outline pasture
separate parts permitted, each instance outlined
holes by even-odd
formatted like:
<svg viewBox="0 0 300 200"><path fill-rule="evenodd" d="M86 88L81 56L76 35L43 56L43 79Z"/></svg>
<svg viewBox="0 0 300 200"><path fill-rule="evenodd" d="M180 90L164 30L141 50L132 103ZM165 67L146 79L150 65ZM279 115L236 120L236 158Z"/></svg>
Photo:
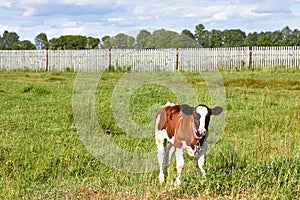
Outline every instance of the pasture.
<svg viewBox="0 0 300 200"><path fill-rule="evenodd" d="M195 165L194 158L185 155L186 164L182 174L182 186L174 190L173 185L176 171L174 161L169 167L169 175L165 184L160 186L158 179L158 171L143 173L129 173L111 168L102 163L92 155L83 144L75 126L72 105L72 95L77 74L73 72L0 71L0 199L299 199L300 191L300 70L286 70L267 69L252 71L220 71L226 91L226 112L225 127L217 143L210 151L206 158L206 167L207 177L204 181L201 176L195 177L194 169ZM123 149L134 152L156 152L155 137L137 138L129 136L117 125L111 111L112 97L115 85L126 72L106 72L101 75L96 92L95 108L100 126L111 142ZM147 124L154 120L149 111L152 105L162 105L167 101L179 102L171 91L161 86L150 84L136 89L129 100L130 113L134 113L132 119L138 124ZM182 74L195 91L198 102L212 106L205 82L199 73L186 73Z"/></svg>

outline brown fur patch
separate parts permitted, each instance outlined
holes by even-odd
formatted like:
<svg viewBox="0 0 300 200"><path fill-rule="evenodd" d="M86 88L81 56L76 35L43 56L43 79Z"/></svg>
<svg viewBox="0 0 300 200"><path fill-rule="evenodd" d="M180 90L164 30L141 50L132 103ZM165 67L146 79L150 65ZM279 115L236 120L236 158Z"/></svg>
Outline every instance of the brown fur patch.
<svg viewBox="0 0 300 200"><path fill-rule="evenodd" d="M197 142L197 140L194 135L193 129L195 129L194 124L194 119L193 115L188 115L182 114L182 118L180 123L179 124L177 131L176 136L181 144L182 141L185 141L187 145L192 147L193 150L194 148L194 147ZM176 147L175 143L174 146Z"/></svg>
<svg viewBox="0 0 300 200"><path fill-rule="evenodd" d="M194 120L194 116L192 115L186 115L181 111L181 107L180 105L177 105L173 106L169 106L161 107L158 111L156 117L160 114L160 119L158 123L158 130L163 130L164 128L167 132L169 139L170 139L174 136L175 136L174 145L177 149L182 147L182 141L185 141L187 145L192 147L192 149L194 149L197 142L197 140L194 135L193 128L195 129Z"/></svg>
<svg viewBox="0 0 300 200"><path fill-rule="evenodd" d="M168 137L171 138L174 136L175 132L176 125L180 118L180 115L179 115L181 112L180 105L176 105L174 106L169 106L161 107L158 111L156 117L159 115L160 115L160 120L158 124L158 130L161 130L166 129L167 131Z"/></svg>

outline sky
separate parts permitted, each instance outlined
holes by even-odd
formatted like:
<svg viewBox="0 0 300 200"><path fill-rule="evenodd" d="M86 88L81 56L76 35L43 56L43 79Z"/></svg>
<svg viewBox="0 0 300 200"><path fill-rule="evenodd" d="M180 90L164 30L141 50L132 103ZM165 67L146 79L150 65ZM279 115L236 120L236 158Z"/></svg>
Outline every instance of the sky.
<svg viewBox="0 0 300 200"><path fill-rule="evenodd" d="M167 0L77 0L0 0L0 34L2 35L4 31L15 32L20 36L20 40L29 40L33 42L35 37L40 33L47 33L48 39L57 38L63 35L81 35L101 38L106 35L113 36L122 33L134 36L141 30L144 29L151 31L160 29L171 30L180 33L185 29L195 32L195 26L199 24L203 24L207 30L241 29L247 33L266 31L273 31L280 30L287 26L291 29L300 29L300 0Z"/></svg>

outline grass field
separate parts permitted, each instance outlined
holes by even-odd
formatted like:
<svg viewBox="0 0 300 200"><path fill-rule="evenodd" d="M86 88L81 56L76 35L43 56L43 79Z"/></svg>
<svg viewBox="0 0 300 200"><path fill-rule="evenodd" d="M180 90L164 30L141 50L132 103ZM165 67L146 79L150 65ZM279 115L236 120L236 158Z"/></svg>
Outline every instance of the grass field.
<svg viewBox="0 0 300 200"><path fill-rule="evenodd" d="M202 180L201 176L194 177L194 158L186 156L186 164L183 171L181 188L174 189L175 167L174 162L169 168L169 174L166 184L160 185L158 179L158 171L143 173L129 173L108 167L91 155L80 139L74 123L72 105L73 89L77 74L73 72L58 72L0 71L0 199L300 199L300 70L283 71L279 70L261 70L259 71L220 71L226 91L226 121L224 130L221 134L218 142L209 152L205 168L207 172L207 180ZM111 142L124 149L135 152L156 152L154 137L141 138L137 139L129 136L117 125L111 112L111 100L115 86L125 72L104 72L97 88L95 106L100 126ZM130 112L136 114L131 118L139 124L146 124L154 120L148 112L153 104L163 104L168 100L178 103L173 93L158 85L146 85L135 90L129 101ZM205 83L199 73L182 73L196 93L198 103L205 103L211 106Z"/></svg>

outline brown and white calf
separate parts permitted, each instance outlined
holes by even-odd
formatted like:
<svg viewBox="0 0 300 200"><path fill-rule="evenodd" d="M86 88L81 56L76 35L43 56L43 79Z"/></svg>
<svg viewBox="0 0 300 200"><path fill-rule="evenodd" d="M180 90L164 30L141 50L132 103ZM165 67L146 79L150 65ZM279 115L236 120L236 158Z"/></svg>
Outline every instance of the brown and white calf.
<svg viewBox="0 0 300 200"><path fill-rule="evenodd" d="M183 152L186 150L190 156L195 156L197 148L200 149L199 155L196 162L200 169L203 176L205 176L205 172L203 168L208 142L207 143L208 128L211 115L218 115L224 110L220 107L215 107L211 109L204 105L199 105L195 107L192 107L186 104L176 105L168 102L157 111L156 118L155 137L158 150L157 151L157 155L160 171L159 176L159 180L162 184L165 180L165 176L167 173L167 165L168 165L173 153L175 152L177 174L175 182L175 186L180 185L180 180L181 172L184 166L184 161ZM168 141L170 144L166 149Z"/></svg>

